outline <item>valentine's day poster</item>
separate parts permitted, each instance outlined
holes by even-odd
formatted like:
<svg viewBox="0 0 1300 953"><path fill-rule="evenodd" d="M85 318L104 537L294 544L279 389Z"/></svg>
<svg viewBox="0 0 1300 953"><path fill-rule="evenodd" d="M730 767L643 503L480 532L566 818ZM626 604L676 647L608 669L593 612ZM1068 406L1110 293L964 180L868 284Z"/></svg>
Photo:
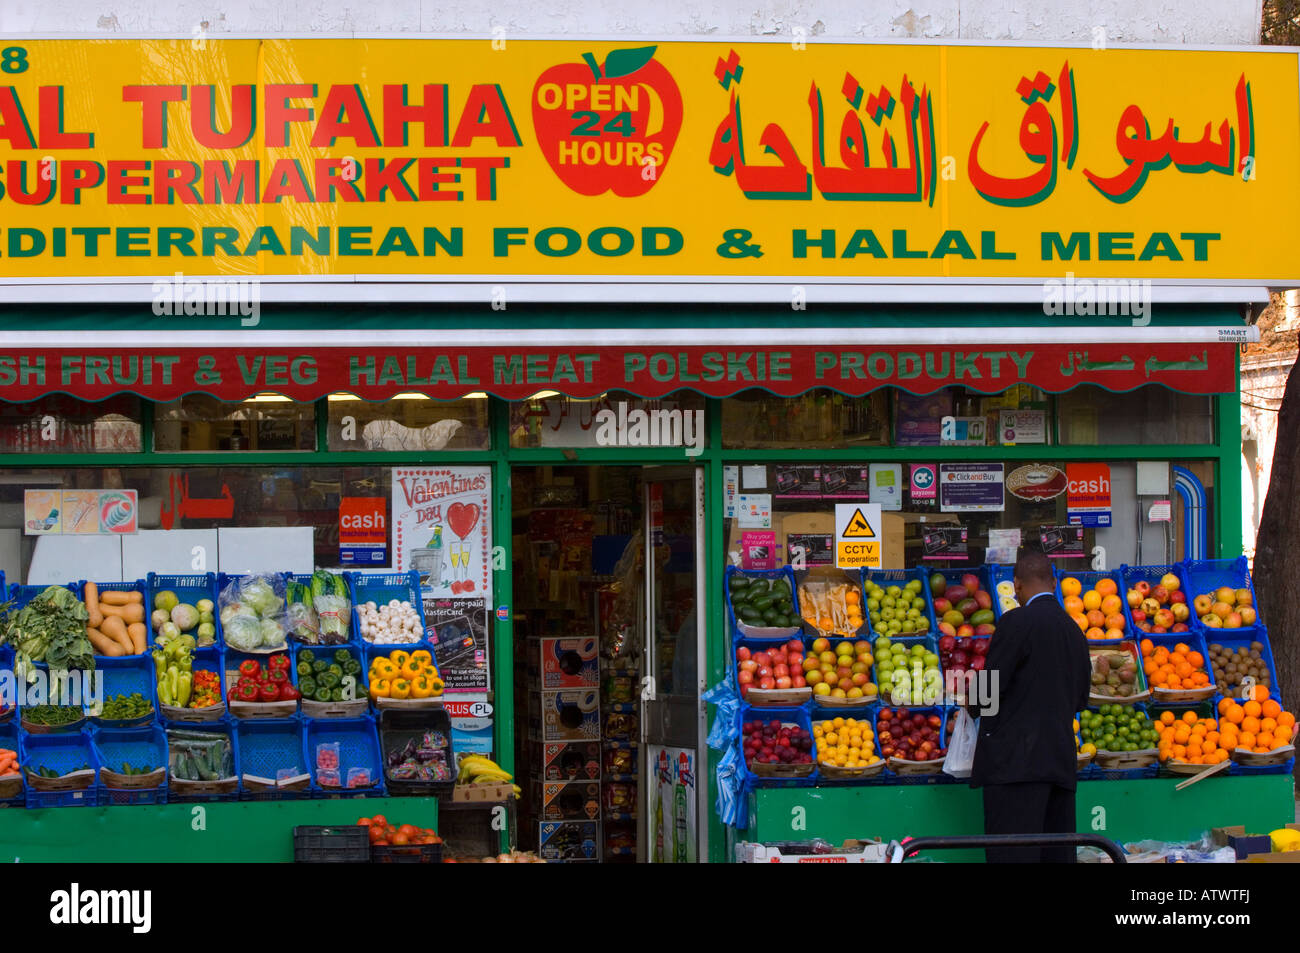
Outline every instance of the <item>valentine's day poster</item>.
<svg viewBox="0 0 1300 953"><path fill-rule="evenodd" d="M426 599L479 598L491 601L491 570L490 469L486 467L393 467L392 472L392 514L395 569L403 572L414 570L419 573L421 590Z"/></svg>

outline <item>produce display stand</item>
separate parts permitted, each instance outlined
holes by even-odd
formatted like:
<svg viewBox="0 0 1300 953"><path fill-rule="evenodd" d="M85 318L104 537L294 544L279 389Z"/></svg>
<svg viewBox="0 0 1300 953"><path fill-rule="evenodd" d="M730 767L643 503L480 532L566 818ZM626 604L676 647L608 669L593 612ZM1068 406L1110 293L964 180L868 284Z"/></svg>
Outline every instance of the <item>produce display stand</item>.
<svg viewBox="0 0 1300 953"><path fill-rule="evenodd" d="M741 766L748 827L727 830L729 842L770 843L822 839L834 844L849 840L901 840L907 837L961 837L983 834L982 792L945 774L910 775L887 761L885 771L848 773L813 765L807 776L793 777L788 764L754 764ZM1156 764L1156 750L1120 753L1081 762L1077 795L1077 831L1097 833L1120 843L1143 840L1189 841L1214 828L1237 823L1256 830L1272 830L1294 820L1293 746L1266 754L1239 755L1203 783L1188 784L1186 775ZM733 623L729 631L727 683L737 690L736 729L751 719L775 719L799 725L853 712L814 701L803 705L764 709L740 697L734 660L736 647L754 643ZM1239 588L1250 588L1249 573L1236 561L1214 564L1186 561L1172 566L1124 567L1120 573L1086 574L1085 586L1100 577L1157 580L1168 571L1182 576L1188 597L1222 581L1225 571ZM1149 635L1158 646L1185 641L1205 655L1205 645L1262 642L1261 656L1273 678L1272 697L1279 701L1275 671L1264 624L1241 630L1210 630L1195 619L1187 632ZM1183 701L1162 698L1153 710L1194 711L1213 718L1220 695L1210 697L1201 691ZM1090 642L1092 649L1112 653L1124 645L1132 654L1148 633L1129 626L1122 641ZM941 861L982 860L981 850L943 850ZM1101 702L1150 703L1144 681L1139 677L1137 697L1095 699ZM875 724L882 702L874 702L860 715ZM956 711L910 706L913 712ZM859 635L874 642L876 634L868 629ZM938 762L923 766L939 771ZM927 603L934 603L927 585Z"/></svg>

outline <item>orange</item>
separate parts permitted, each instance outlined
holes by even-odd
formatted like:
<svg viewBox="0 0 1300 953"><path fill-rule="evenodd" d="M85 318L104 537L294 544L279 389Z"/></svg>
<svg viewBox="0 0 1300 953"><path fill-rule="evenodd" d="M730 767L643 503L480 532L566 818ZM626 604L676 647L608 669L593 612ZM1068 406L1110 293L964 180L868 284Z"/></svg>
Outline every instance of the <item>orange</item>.
<svg viewBox="0 0 1300 953"><path fill-rule="evenodd" d="M1195 668L1200 669L1204 668L1204 659L1201 653L1193 651L1187 654L1187 661Z"/></svg>
<svg viewBox="0 0 1300 953"><path fill-rule="evenodd" d="M1229 706L1225 715L1226 719L1235 725L1240 725L1245 715L1243 707L1234 703Z"/></svg>
<svg viewBox="0 0 1300 953"><path fill-rule="evenodd" d="M1185 643L1177 643L1174 650L1177 653L1184 655L1191 651L1190 647Z"/></svg>
<svg viewBox="0 0 1300 953"><path fill-rule="evenodd" d="M1244 709L1246 716L1259 717L1262 712L1262 706L1259 701L1249 700L1244 703Z"/></svg>
<svg viewBox="0 0 1300 953"><path fill-rule="evenodd" d="M1154 648L1153 642L1149 639L1143 639L1140 643L1140 647L1143 657L1151 656Z"/></svg>
<svg viewBox="0 0 1300 953"><path fill-rule="evenodd" d="M1193 669L1191 665L1184 660L1176 665L1176 673L1181 678L1187 678L1191 676L1193 672Z"/></svg>
<svg viewBox="0 0 1300 953"><path fill-rule="evenodd" d="M1187 753L1186 747L1180 744L1176 744L1172 746L1171 751L1174 759L1181 760L1185 758Z"/></svg>
<svg viewBox="0 0 1300 953"><path fill-rule="evenodd" d="M1104 640L1106 637L1104 630L1095 626L1093 626L1087 629L1086 634L1087 639L1092 640Z"/></svg>
<svg viewBox="0 0 1300 953"><path fill-rule="evenodd" d="M1260 732L1255 739L1258 746L1271 751L1275 738L1271 733L1265 732Z"/></svg>
<svg viewBox="0 0 1300 953"><path fill-rule="evenodd" d="M1089 590L1083 594L1082 599L1085 609L1090 611L1099 610L1102 604L1102 597L1094 590Z"/></svg>
<svg viewBox="0 0 1300 953"><path fill-rule="evenodd" d="M1108 615L1116 614L1122 611L1123 603L1117 595L1107 595L1102 597L1100 609Z"/></svg>
<svg viewBox="0 0 1300 953"><path fill-rule="evenodd" d="M852 604L860 603L861 597L859 593L853 589L851 589L845 593L845 599L847 603Z"/></svg>
<svg viewBox="0 0 1300 953"><path fill-rule="evenodd" d="M1085 610L1084 601L1077 596L1073 595L1067 595L1063 602L1064 607L1071 615L1082 614Z"/></svg>
<svg viewBox="0 0 1300 953"><path fill-rule="evenodd" d="M1274 700L1270 699L1263 702L1261 707L1262 713L1265 717L1276 719L1282 711L1280 704Z"/></svg>
<svg viewBox="0 0 1300 953"><path fill-rule="evenodd" d="M1176 719L1176 717L1172 711L1165 710L1160 716L1160 721L1166 725L1171 725Z"/></svg>
<svg viewBox="0 0 1300 953"><path fill-rule="evenodd" d="M1105 615L1099 609L1093 609L1087 613L1087 619L1090 626L1098 628L1104 628L1105 624Z"/></svg>
<svg viewBox="0 0 1300 953"><path fill-rule="evenodd" d="M1217 744L1213 742L1208 741L1202 746L1204 753L1209 754L1217 750Z"/></svg>
<svg viewBox="0 0 1300 953"><path fill-rule="evenodd" d="M1066 577L1061 582L1061 590L1063 595L1067 597L1077 597L1082 591L1082 583L1077 578L1071 577Z"/></svg>
<svg viewBox="0 0 1300 953"><path fill-rule="evenodd" d="M1204 753L1201 745L1193 741L1192 743L1188 744L1186 749L1189 757L1196 758L1200 757Z"/></svg>
<svg viewBox="0 0 1300 953"><path fill-rule="evenodd" d="M1219 732L1211 730L1206 733L1205 740L1206 745L1212 745L1217 746L1219 740L1221 736Z"/></svg>
<svg viewBox="0 0 1300 953"><path fill-rule="evenodd" d="M1072 618L1076 623L1081 631L1086 632L1089 626L1086 617L1080 612L1070 614Z"/></svg>
<svg viewBox="0 0 1300 953"><path fill-rule="evenodd" d="M1103 596L1117 595L1118 589L1117 585L1114 580L1107 578L1102 578L1095 585L1095 590Z"/></svg>
<svg viewBox="0 0 1300 953"><path fill-rule="evenodd" d="M1181 720L1190 725L1194 725L1198 719L1196 713L1190 710L1183 713Z"/></svg>
<svg viewBox="0 0 1300 953"><path fill-rule="evenodd" d="M1143 669L1144 673L1149 677L1155 674L1158 669L1157 664L1152 660L1149 659L1144 662Z"/></svg>
<svg viewBox="0 0 1300 953"><path fill-rule="evenodd" d="M1191 737L1190 729L1185 726L1181 725L1175 730L1174 738L1177 745L1186 745L1189 741Z"/></svg>
<svg viewBox="0 0 1300 953"><path fill-rule="evenodd" d="M1260 726L1261 732L1267 732L1272 733L1277 727L1277 723L1275 719L1271 717L1265 717L1260 720Z"/></svg>
<svg viewBox="0 0 1300 953"><path fill-rule="evenodd" d="M1258 719L1254 717L1248 716L1240 723L1243 733L1257 734L1260 730L1260 723Z"/></svg>
<svg viewBox="0 0 1300 953"><path fill-rule="evenodd" d="M1233 703L1232 699L1228 697L1223 697L1218 704L1217 710L1220 715L1223 715L1226 711Z"/></svg>
<svg viewBox="0 0 1300 953"><path fill-rule="evenodd" d="M1254 749L1256 745L1256 739L1254 733L1244 732L1240 736L1238 744L1239 747L1250 749Z"/></svg>
<svg viewBox="0 0 1300 953"><path fill-rule="evenodd" d="M1295 723L1295 719L1293 714L1286 711L1282 711L1275 717L1279 726L1293 726Z"/></svg>
<svg viewBox="0 0 1300 953"><path fill-rule="evenodd" d="M1294 733L1292 726L1279 725L1273 732L1275 739L1285 740L1289 744Z"/></svg>
<svg viewBox="0 0 1300 953"><path fill-rule="evenodd" d="M1289 740L1284 738L1274 738L1272 743L1271 750L1276 750L1289 744Z"/></svg>

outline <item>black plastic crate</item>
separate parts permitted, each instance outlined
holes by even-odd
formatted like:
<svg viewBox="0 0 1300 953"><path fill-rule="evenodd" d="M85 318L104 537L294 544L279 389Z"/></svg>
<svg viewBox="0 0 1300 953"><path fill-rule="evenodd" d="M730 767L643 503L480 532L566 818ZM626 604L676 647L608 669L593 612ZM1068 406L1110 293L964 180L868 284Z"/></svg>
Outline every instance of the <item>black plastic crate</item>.
<svg viewBox="0 0 1300 953"><path fill-rule="evenodd" d="M427 711L404 711L389 709L382 712L379 720L381 759L384 766L384 778L388 791L395 796L428 796L449 795L455 786L456 762L452 745L451 721L442 707ZM419 741L426 732L439 732L444 739L443 758L450 773L445 781L402 780L391 777L388 762L390 752L403 747L410 741Z"/></svg>
<svg viewBox="0 0 1300 953"><path fill-rule="evenodd" d="M375 863L441 863L443 844L404 845L397 846L376 844L370 846L370 862Z"/></svg>
<svg viewBox="0 0 1300 953"><path fill-rule="evenodd" d="M299 863L366 863L370 861L369 828L362 825L346 826L296 826L293 831L294 845L294 862Z"/></svg>

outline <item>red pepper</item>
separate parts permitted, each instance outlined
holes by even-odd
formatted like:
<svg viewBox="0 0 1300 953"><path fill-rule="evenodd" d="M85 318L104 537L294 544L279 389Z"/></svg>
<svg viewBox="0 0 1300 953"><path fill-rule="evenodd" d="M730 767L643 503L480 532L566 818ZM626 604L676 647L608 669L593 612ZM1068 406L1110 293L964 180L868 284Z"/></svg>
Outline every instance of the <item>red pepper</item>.
<svg viewBox="0 0 1300 953"><path fill-rule="evenodd" d="M276 683L268 680L262 682L259 687L259 694L258 701L263 702L274 702L280 700L280 686Z"/></svg>
<svg viewBox="0 0 1300 953"><path fill-rule="evenodd" d="M301 693L290 683L282 684L280 688L279 700L284 701L297 700L301 698Z"/></svg>
<svg viewBox="0 0 1300 953"><path fill-rule="evenodd" d="M282 687L289 682L289 673L287 669L272 670L268 676L268 680Z"/></svg>
<svg viewBox="0 0 1300 953"><path fill-rule="evenodd" d="M242 702L255 702L259 701L260 691L257 684L250 681L241 680L238 686L238 700Z"/></svg>
<svg viewBox="0 0 1300 953"><path fill-rule="evenodd" d="M270 656L267 666L268 670L272 673L283 671L287 673L290 670L291 662L288 656L283 654Z"/></svg>
<svg viewBox="0 0 1300 953"><path fill-rule="evenodd" d="M256 679L261 675L261 667L257 661L249 659L241 662L238 669L241 676L247 676Z"/></svg>
<svg viewBox="0 0 1300 953"><path fill-rule="evenodd" d="M228 702L234 702L240 700L239 695L239 690L237 686L233 685L228 689Z"/></svg>

